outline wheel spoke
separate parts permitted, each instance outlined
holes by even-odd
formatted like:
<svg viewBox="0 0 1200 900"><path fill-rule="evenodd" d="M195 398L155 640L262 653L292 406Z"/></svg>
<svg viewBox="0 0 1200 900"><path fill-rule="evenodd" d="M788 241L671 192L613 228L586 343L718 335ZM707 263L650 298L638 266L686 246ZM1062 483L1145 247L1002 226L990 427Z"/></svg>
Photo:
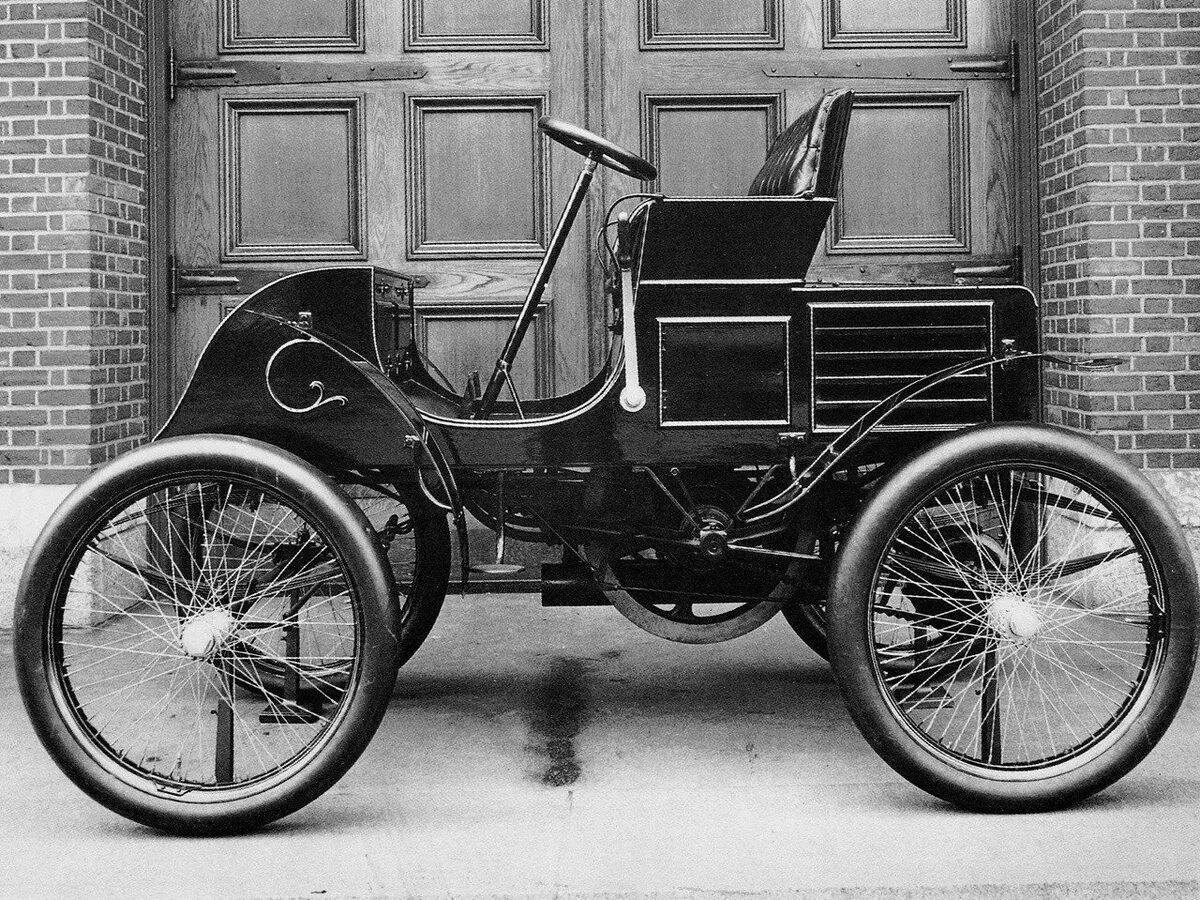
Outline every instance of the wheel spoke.
<svg viewBox="0 0 1200 900"><path fill-rule="evenodd" d="M1053 765L1083 756L1116 726L1148 683L1160 654L1162 628L1150 613L1158 593L1144 543L1106 499L1068 474L1001 465L959 478L934 491L908 515L880 556L870 611L871 643L880 682L896 711L937 752L996 770Z"/></svg>
<svg viewBox="0 0 1200 900"><path fill-rule="evenodd" d="M127 500L98 525L59 602L56 648L62 660L57 675L71 712L98 751L114 759L158 792L166 788L181 797L196 789L236 791L285 768L319 740L348 696L358 661L358 615L345 570L322 532L297 505L230 477L190 479L183 475Z"/></svg>

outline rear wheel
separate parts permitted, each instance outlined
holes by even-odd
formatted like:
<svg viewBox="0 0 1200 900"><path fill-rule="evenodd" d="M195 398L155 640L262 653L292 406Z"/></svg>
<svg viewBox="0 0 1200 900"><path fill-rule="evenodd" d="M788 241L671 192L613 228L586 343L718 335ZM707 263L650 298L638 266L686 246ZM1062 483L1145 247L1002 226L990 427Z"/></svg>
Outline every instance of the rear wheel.
<svg viewBox="0 0 1200 900"><path fill-rule="evenodd" d="M383 491L360 484L347 487L347 492L366 516L382 545L396 585L401 617L400 643L400 665L406 663L425 641L435 624L445 599L449 577L451 550L449 527L445 513L414 493Z"/></svg>
<svg viewBox="0 0 1200 900"><path fill-rule="evenodd" d="M894 769L929 792L967 808L995 811L1032 811L1058 807L1104 788L1126 773L1151 750L1170 723L1188 685L1196 653L1197 589L1191 556L1171 511L1144 479L1115 456L1077 435L1045 427L1005 424L957 435L901 466L868 502L840 550L830 592L829 629L831 661L851 714L868 740Z"/></svg>
<svg viewBox="0 0 1200 900"><path fill-rule="evenodd" d="M198 834L246 830L292 812L328 789L361 754L385 711L398 663L398 618L391 580L374 534L356 506L327 477L292 455L256 442L220 436L198 436L154 443L127 455L82 484L53 517L27 564L17 605L14 639L20 688L37 734L65 773L99 802L136 821L170 831Z"/></svg>

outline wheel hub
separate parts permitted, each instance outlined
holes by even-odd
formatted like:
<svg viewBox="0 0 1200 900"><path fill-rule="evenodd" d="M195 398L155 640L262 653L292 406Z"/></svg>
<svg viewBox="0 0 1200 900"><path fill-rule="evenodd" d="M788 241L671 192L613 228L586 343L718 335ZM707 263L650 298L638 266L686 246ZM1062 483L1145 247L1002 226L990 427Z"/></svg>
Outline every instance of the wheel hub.
<svg viewBox="0 0 1200 900"><path fill-rule="evenodd" d="M1002 637L1016 643L1025 643L1033 639L1043 627L1043 619L1034 606L1025 598L1016 594L1002 594L994 598L990 603L988 615L989 623L993 630Z"/></svg>
<svg viewBox="0 0 1200 900"><path fill-rule="evenodd" d="M725 558L727 547L727 530L732 521L730 516L718 507L710 505L701 505L693 512L698 525L690 526L696 529L694 533L697 539L700 556L707 560L715 562ZM688 526L684 526L686 534Z"/></svg>
<svg viewBox="0 0 1200 900"><path fill-rule="evenodd" d="M699 541L699 549L702 556L708 560L715 561L722 559L726 555L727 545L727 538L725 529L718 527L707 524L700 530Z"/></svg>
<svg viewBox="0 0 1200 900"><path fill-rule="evenodd" d="M236 628L236 622L231 612L226 609L212 609L196 615L183 627L180 637L180 644L185 654L195 659L206 659L228 643Z"/></svg>

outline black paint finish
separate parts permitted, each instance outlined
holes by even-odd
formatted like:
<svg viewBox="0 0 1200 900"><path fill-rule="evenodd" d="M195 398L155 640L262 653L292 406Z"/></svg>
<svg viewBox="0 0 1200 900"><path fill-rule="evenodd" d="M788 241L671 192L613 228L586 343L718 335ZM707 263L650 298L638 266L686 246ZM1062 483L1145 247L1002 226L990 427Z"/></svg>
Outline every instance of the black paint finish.
<svg viewBox="0 0 1200 900"><path fill-rule="evenodd" d="M419 417L397 387L383 374L383 359L396 355L390 345L398 334L408 341L406 303L395 317L386 310L380 313L388 328L376 334L376 287L388 283L391 297L406 293L403 279L367 266L307 271L288 276L256 292L228 316L213 335L179 404L157 437L201 433L237 434L266 441L302 456L323 469L400 468L412 466L412 451L404 445L405 436L419 433Z"/></svg>
<svg viewBox="0 0 1200 900"><path fill-rule="evenodd" d="M804 279L834 204L833 200L787 197L753 198L669 198L654 203L648 210L639 276L643 280L675 280L698 281L730 279Z"/></svg>
<svg viewBox="0 0 1200 900"><path fill-rule="evenodd" d="M737 465L780 462L779 433L813 428L812 309L836 305L845 321L883 326L866 337L847 326L822 334L820 349L839 353L841 371L880 372L880 343L899 321L925 324L905 332L904 351L934 366L947 339L928 319L932 308L946 322L961 321L977 343L980 310L987 309L992 324L986 350L996 352L1007 338L1020 350L1037 350L1037 308L1031 293L1018 287L805 286L796 281L773 285L703 282L639 287L636 326L643 385L651 400L639 413L626 413L616 402L622 381L619 357L588 386L565 397L524 403L525 420L520 420L511 404L500 403L491 419L460 419L460 398L427 376L410 346L406 366L384 364L397 359L393 344L411 328L408 311L383 313L384 328L373 328L380 271L365 266L304 272L278 281L250 297L218 328L162 437L205 432L241 434L283 446L327 469L410 469L413 455L403 442L425 424L454 467L473 470L546 466ZM662 427L657 399L666 387L669 419L672 391L689 414L741 415L742 410L773 415L780 405L779 339L748 325L765 318L786 335L788 410L778 424ZM994 419L1034 419L1037 413L1036 367L1023 365L993 370ZM660 320L703 319L706 327L689 333L686 353L680 345L667 353L662 384L658 366ZM883 434L873 439L898 449L931 438L925 429L907 434ZM815 433L804 451L814 453L837 432ZM271 369L272 398L265 375L273 356L290 341ZM334 397L345 397L302 412L291 411ZM311 315L310 331L297 326L303 312ZM877 394L884 388L868 383L866 389ZM751 334L748 343L730 336Z"/></svg>
<svg viewBox="0 0 1200 900"><path fill-rule="evenodd" d="M658 357L660 389L660 422L665 426L764 423L786 426L790 423L789 395L789 318L780 316L770 321L731 321L726 317L675 318L661 317L658 322L660 351Z"/></svg>

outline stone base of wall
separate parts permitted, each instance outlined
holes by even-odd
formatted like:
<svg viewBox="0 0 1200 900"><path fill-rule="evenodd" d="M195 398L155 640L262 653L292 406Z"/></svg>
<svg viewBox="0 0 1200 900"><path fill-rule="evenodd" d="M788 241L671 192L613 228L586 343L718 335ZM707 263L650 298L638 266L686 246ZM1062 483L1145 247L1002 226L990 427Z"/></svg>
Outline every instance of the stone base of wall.
<svg viewBox="0 0 1200 900"><path fill-rule="evenodd" d="M1169 502L1183 525L1190 529L1200 529L1200 469L1185 469L1183 470L1149 470L1144 473L1154 486Z"/></svg>
<svg viewBox="0 0 1200 900"><path fill-rule="evenodd" d="M18 583L27 558L37 537L53 512L72 489L73 485L44 485L0 484L0 628L11 628Z"/></svg>
<svg viewBox="0 0 1200 900"><path fill-rule="evenodd" d="M1145 472L1150 481L1169 502L1183 526L1185 534L1198 568L1200 571L1200 469L1161 471L1153 470Z"/></svg>

